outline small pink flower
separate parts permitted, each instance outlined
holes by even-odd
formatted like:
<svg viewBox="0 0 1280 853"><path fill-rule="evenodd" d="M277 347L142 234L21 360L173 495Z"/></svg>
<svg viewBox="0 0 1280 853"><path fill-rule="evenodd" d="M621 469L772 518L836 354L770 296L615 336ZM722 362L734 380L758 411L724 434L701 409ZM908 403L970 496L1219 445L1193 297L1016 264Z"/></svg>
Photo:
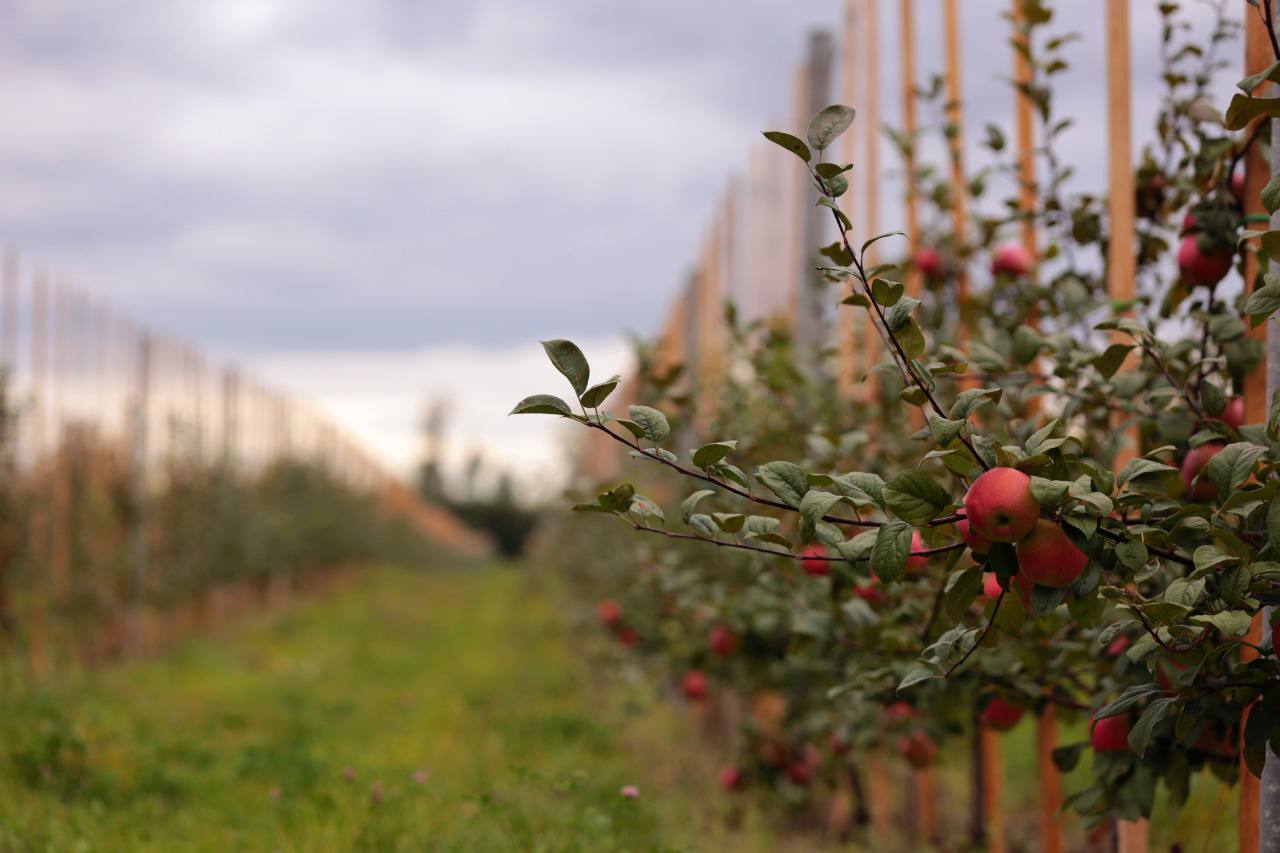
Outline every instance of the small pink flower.
<svg viewBox="0 0 1280 853"><path fill-rule="evenodd" d="M639 788L634 785L625 785L620 789L620 793L623 797L630 798L638 798L640 794Z"/></svg>
<svg viewBox="0 0 1280 853"><path fill-rule="evenodd" d="M421 768L413 772L412 777L413 781L418 784L424 784L427 779L427 772Z"/></svg>

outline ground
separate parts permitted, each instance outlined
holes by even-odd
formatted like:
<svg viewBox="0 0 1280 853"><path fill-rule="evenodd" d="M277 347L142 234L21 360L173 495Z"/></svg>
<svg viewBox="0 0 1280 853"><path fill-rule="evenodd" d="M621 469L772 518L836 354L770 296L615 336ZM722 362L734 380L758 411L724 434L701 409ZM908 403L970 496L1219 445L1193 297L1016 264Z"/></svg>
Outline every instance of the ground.
<svg viewBox="0 0 1280 853"><path fill-rule="evenodd" d="M818 849L817 839L786 826L770 832L757 800L731 798L713 789L717 756L700 741L687 709L652 690L638 672L571 633L544 585L517 568L490 567L433 572L375 569L346 586L179 647L161 658L58 680L57 685L31 690L9 672L0 704L0 850L507 850ZM1031 736L1024 725L1006 750L1008 798L1025 797L1033 772L1016 740ZM1179 833L1198 848L1214 811L1191 811ZM945 773L949 788L965 784L962 765ZM1232 829L1233 814L1216 818L1219 833ZM628 784L639 787L636 799L620 794Z"/></svg>

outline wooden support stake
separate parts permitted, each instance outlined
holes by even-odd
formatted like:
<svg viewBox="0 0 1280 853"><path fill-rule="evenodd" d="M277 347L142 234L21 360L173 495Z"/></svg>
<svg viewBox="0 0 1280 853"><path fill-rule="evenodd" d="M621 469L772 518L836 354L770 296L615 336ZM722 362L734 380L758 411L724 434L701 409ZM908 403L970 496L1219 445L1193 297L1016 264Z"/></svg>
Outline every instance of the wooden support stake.
<svg viewBox="0 0 1280 853"><path fill-rule="evenodd" d="M1040 807L1041 848L1044 853L1061 853L1063 846L1059 814L1061 803L1061 778L1051 755L1057 744L1057 731L1055 709L1050 705L1046 705L1037 718L1036 742Z"/></svg>
<svg viewBox="0 0 1280 853"><path fill-rule="evenodd" d="M866 38L864 47L865 67L864 131L866 149L864 167L861 171L865 175L863 224L865 236L874 236L879 230L878 192L880 175L879 164L880 128L879 105L879 66L878 53L879 37L878 0L864 0L864 25ZM870 370L880 359L881 343L872 312L866 310L862 331L866 369ZM879 398L879 380L877 374L871 374L868 380L868 397L873 400ZM868 252L867 261L871 266L878 262L878 246L872 246Z"/></svg>
<svg viewBox="0 0 1280 853"><path fill-rule="evenodd" d="M860 337L857 333L857 322L863 309L841 304L837 309L838 358L837 389L843 399L850 399L854 394L859 373L864 372L862 355L859 351ZM858 103L857 82L858 46L857 42L859 18L857 0L845 0L843 37L841 45L842 103L852 106ZM856 167L848 174L850 184L843 198L842 208L857 228L856 194L854 182L859 171ZM860 126L856 123L842 138L841 155L845 164L854 163L857 156L857 133Z"/></svg>
<svg viewBox="0 0 1280 853"><path fill-rule="evenodd" d="M900 28L901 46L900 58L901 68L902 127L907 146L905 159L906 173L905 201L906 209L906 231L910 248L914 250L919 239L919 203L916 185L916 149L915 136L917 131L916 106L915 44L913 0L901 0ZM915 265L910 264L906 276L906 291L909 296L919 297L922 289L922 277Z"/></svg>
<svg viewBox="0 0 1280 853"><path fill-rule="evenodd" d="M968 195L964 161L963 81L958 0L944 0L945 53L948 108L948 121L953 130L950 140L951 182L953 191L952 228L954 244L959 249L963 249L968 239ZM969 279L966 258L957 256L955 260L957 327L957 341L962 345L967 336L964 324L967 306ZM976 386L976 380L967 380L964 384L967 388Z"/></svg>
<svg viewBox="0 0 1280 853"><path fill-rule="evenodd" d="M1242 757L1239 793L1239 853L1259 853L1261 780L1249 770ZM1245 15L1244 67L1246 76L1269 66L1274 59L1265 25L1253 9L1248 9ZM1244 214L1266 216L1259 195L1271 176L1261 145L1253 145L1245 158ZM1266 364L1262 363L1244 379L1245 423L1262 423L1266 421L1268 408ZM1261 281L1257 262L1252 252L1245 252L1245 288L1251 292ZM1250 631L1245 638L1248 643L1257 644L1262 636L1261 615L1254 618ZM1261 323L1247 332L1265 345L1270 323ZM1256 657L1256 652L1246 645L1241 647L1241 658L1247 660ZM1242 739L1248 715L1247 709L1240 725Z"/></svg>

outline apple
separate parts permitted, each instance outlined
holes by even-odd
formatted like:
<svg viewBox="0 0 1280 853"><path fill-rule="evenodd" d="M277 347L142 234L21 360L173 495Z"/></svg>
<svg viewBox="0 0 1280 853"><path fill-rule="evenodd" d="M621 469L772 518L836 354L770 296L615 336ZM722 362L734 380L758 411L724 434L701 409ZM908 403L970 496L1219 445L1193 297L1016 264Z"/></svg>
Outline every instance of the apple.
<svg viewBox="0 0 1280 853"><path fill-rule="evenodd" d="M974 553L984 554L990 549L991 541L980 535L972 529L968 518L956 522L956 528L963 541L968 545Z"/></svg>
<svg viewBox="0 0 1280 853"><path fill-rule="evenodd" d="M904 757L913 767L920 768L929 766L936 762L939 750L933 739L923 729L915 729L907 736L901 739L899 743L899 750Z"/></svg>
<svg viewBox="0 0 1280 853"><path fill-rule="evenodd" d="M802 758L797 758L789 762L786 769L787 777L792 783L802 787L806 787L811 784L813 777L813 769L809 762Z"/></svg>
<svg viewBox="0 0 1280 853"><path fill-rule="evenodd" d="M896 722L902 720L917 718L918 713L911 705L904 701L896 701L885 708L885 713L886 717L889 722Z"/></svg>
<svg viewBox="0 0 1280 853"><path fill-rule="evenodd" d="M1192 233L1184 236L1179 246L1178 263L1183 281L1192 286L1213 286L1224 278L1231 269L1235 253L1228 247L1219 247L1207 253L1201 249L1196 234Z"/></svg>
<svg viewBox="0 0 1280 853"><path fill-rule="evenodd" d="M1245 201L1246 178L1244 170L1237 170L1232 174L1229 186L1231 192L1242 206Z"/></svg>
<svg viewBox="0 0 1280 853"><path fill-rule="evenodd" d="M735 766L727 766L720 770L718 776L718 781L721 788L726 791L738 791L742 789L745 783L745 774L741 769Z"/></svg>
<svg viewBox="0 0 1280 853"><path fill-rule="evenodd" d="M1190 497L1196 500L1212 500L1216 495L1216 489L1211 481L1206 477L1197 478L1208 463L1224 446L1221 442L1211 442L1192 449L1187 453L1181 466L1181 477Z"/></svg>
<svg viewBox="0 0 1280 853"><path fill-rule="evenodd" d="M1042 519L1037 521L1033 533L1015 545L1019 566L1018 575L1033 584L1058 588L1068 586L1083 572L1088 563L1088 556L1076 547L1057 523Z"/></svg>
<svg viewBox="0 0 1280 853"><path fill-rule="evenodd" d="M710 649L719 655L726 656L733 654L739 646L739 639L733 631L723 625L713 625L709 631L708 638L708 644Z"/></svg>
<svg viewBox="0 0 1280 853"><path fill-rule="evenodd" d="M806 573L812 576L826 576L830 574L830 562L825 558L829 556L827 548L819 543L812 543L802 551L802 557L816 558L820 557L825 559L806 559L801 561L801 566Z"/></svg>
<svg viewBox="0 0 1280 853"><path fill-rule="evenodd" d="M626 626L623 626L617 629L616 634L618 640L624 647L633 648L638 644L638 636L634 629Z"/></svg>
<svg viewBox="0 0 1280 853"><path fill-rule="evenodd" d="M1030 251L1021 244L1007 243L997 247L993 253L991 263L992 274L996 276L1008 276L1019 278L1028 276L1034 267L1034 259Z"/></svg>
<svg viewBox="0 0 1280 853"><path fill-rule="evenodd" d="M831 732L828 738L828 749L831 754L835 756L845 755L851 747L848 741L838 732Z"/></svg>
<svg viewBox="0 0 1280 853"><path fill-rule="evenodd" d="M1131 638L1127 635L1121 634L1111 641L1106 650L1106 654L1110 657L1116 657L1125 652L1132 642Z"/></svg>
<svg viewBox="0 0 1280 853"><path fill-rule="evenodd" d="M1001 696L996 696L987 705L979 715L980 722L987 727L996 731L1004 732L1012 729L1020 720L1024 713L1024 708L1009 701Z"/></svg>
<svg viewBox="0 0 1280 853"><path fill-rule="evenodd" d="M914 265L927 279L938 279L944 276L944 265L942 255L938 250L928 247L921 247L914 252L913 259Z"/></svg>
<svg viewBox="0 0 1280 853"><path fill-rule="evenodd" d="M926 546L919 531L915 530L912 534L910 547L913 554L907 558L906 568L908 572L918 573L924 570L929 564L929 556L916 554L914 552L925 550Z"/></svg>
<svg viewBox="0 0 1280 853"><path fill-rule="evenodd" d="M611 599L606 599L599 602L596 607L598 618L604 625L612 627L620 622L622 617L622 608L617 602Z"/></svg>
<svg viewBox="0 0 1280 853"><path fill-rule="evenodd" d="M992 572L985 572L983 580L983 595L993 601L999 598L1003 590L999 582L998 574ZM1014 586L1018 591L1024 604L1029 603L1033 585L1021 572L1014 576Z"/></svg>
<svg viewBox="0 0 1280 853"><path fill-rule="evenodd" d="M1100 720L1095 717L1091 722L1091 744L1094 751L1098 753L1107 752L1129 752L1130 748L1127 740L1130 730L1130 724L1124 716L1118 716L1108 717Z"/></svg>
<svg viewBox="0 0 1280 853"><path fill-rule="evenodd" d="M704 700L708 693L708 681L706 675L699 670L694 669L687 672L683 677L681 683L681 691L686 698L694 702Z"/></svg>
<svg viewBox="0 0 1280 853"><path fill-rule="evenodd" d="M873 607L879 606L887 603L888 597L875 579L864 585L853 585L851 594L865 601Z"/></svg>
<svg viewBox="0 0 1280 853"><path fill-rule="evenodd" d="M1221 416L1221 420L1229 426L1238 429L1245 423L1245 406L1243 397L1238 396L1231 399L1227 405Z"/></svg>
<svg viewBox="0 0 1280 853"><path fill-rule="evenodd" d="M1032 532L1040 513L1040 506L1031 493L1029 476L1017 469L1006 467L995 467L984 472L972 483L964 498L965 515L970 526L970 532L995 542L1016 542Z"/></svg>

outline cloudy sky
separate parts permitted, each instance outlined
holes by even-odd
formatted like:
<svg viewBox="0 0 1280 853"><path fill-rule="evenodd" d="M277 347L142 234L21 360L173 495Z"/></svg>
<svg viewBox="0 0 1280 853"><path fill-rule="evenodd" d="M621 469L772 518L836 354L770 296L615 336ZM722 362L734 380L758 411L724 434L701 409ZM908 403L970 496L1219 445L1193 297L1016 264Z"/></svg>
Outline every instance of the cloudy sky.
<svg viewBox="0 0 1280 853"><path fill-rule="evenodd" d="M0 240L138 316L317 402L401 469L413 462L417 414L425 397L442 393L455 400L454 452L476 449L536 480L553 465L560 438L549 423L503 417L515 398L556 385L535 341L549 337L575 337L607 374L625 359L624 330L654 330L694 254L709 211L760 130L787 117L791 71L813 26L839 27L839 0L467 0L360 0L165 0L9 0L0 7L0 181ZM1100 0L1071 0L1062 24L1082 31L1064 108L1083 117L1069 144L1082 166L1081 183L1098 186L1105 164ZM1001 82L1011 63L996 0L970 0L965 6L966 86L971 123L1008 121L1011 96ZM1133 0L1137 107L1153 108L1156 44L1154 2ZM936 2L918 2L921 77L941 62ZM881 2L885 63L893 62L898 4ZM884 120L896 120L896 76L885 67Z"/></svg>

